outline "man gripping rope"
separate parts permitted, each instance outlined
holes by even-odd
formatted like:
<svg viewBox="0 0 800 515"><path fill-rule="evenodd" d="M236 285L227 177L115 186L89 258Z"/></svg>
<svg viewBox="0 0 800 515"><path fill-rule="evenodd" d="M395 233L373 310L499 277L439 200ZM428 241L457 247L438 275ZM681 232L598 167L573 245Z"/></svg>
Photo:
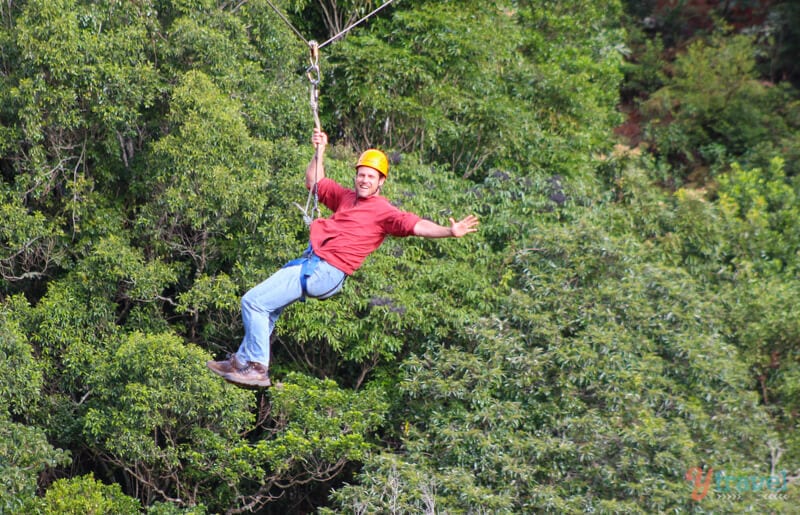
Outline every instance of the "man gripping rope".
<svg viewBox="0 0 800 515"><path fill-rule="evenodd" d="M325 176L323 158L328 142L327 134L316 128L311 139L316 151L306 170L305 185L310 190L316 186L319 200L334 213L328 218L318 218L311 223L309 247L300 258L290 262L267 279L247 292L241 302L245 335L237 352L224 361L207 361L207 367L231 383L248 387L266 387L271 385L268 373L271 334L282 311L291 304L306 297L326 299L340 291L346 277L353 274L368 256L380 246L387 235L399 237L414 236L430 238L462 237L477 230L478 220L476 216L470 215L459 221L449 218L450 226L442 226L392 206L386 198L379 194L388 175L389 163L384 153L371 148L362 153L357 163L353 190L346 188Z"/></svg>

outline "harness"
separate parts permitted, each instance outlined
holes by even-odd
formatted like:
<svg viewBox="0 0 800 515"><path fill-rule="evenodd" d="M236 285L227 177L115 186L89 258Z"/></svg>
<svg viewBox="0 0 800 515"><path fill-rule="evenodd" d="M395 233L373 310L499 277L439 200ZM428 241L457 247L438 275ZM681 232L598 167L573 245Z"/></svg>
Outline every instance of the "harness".
<svg viewBox="0 0 800 515"><path fill-rule="evenodd" d="M302 296L299 301L304 301L308 297L315 298L319 300L324 300L344 282L346 276L332 288L322 294L315 297L308 294L307 287L307 280L313 274L321 260L319 256L315 254L310 242L308 246L303 252L300 258L294 259L286 263L282 268L286 268L294 266L301 266L300 282L302 291Z"/></svg>

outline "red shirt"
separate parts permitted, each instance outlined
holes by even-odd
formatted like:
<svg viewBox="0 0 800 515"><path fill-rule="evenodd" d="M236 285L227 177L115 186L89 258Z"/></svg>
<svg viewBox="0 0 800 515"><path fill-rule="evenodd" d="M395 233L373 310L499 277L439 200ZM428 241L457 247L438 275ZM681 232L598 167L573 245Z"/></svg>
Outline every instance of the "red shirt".
<svg viewBox="0 0 800 515"><path fill-rule="evenodd" d="M368 255L377 249L382 243L387 235L402 237L412 235L414 227L421 218L415 214L403 211L391 205L386 198L378 195L366 198L358 198L354 190L344 188L330 178L324 178L318 182L319 200L335 213L329 218L319 218L313 221L310 228L310 242L315 253L330 264L349 275L359 268Z"/></svg>

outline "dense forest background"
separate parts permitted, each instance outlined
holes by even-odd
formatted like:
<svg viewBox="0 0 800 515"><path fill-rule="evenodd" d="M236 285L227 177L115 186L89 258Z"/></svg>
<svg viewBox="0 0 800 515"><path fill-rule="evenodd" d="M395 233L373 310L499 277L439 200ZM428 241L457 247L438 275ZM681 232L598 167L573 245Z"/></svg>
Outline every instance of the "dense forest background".
<svg viewBox="0 0 800 515"><path fill-rule="evenodd" d="M788 513L800 504L800 92L800 6L796 1L602 0L397 0L321 50L320 116L331 139L327 174L348 184L357 153L369 145L387 149L394 164L384 193L399 206L439 222L475 212L481 219L481 232L460 240L390 239L331 301L298 303L286 311L275 334L271 374L283 387L254 392L235 388L207 371L205 362L236 349L242 336L239 297L305 248L307 232L295 203L306 202L302 174L312 153L307 40L327 41L380 4L369 0L5 0L0 12L0 513L656 513Z"/></svg>

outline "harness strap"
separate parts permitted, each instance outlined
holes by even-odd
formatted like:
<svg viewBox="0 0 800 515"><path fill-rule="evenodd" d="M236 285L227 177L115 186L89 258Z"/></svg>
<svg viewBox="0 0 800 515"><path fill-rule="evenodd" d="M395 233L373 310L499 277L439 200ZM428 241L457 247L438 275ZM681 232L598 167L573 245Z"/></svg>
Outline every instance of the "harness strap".
<svg viewBox="0 0 800 515"><path fill-rule="evenodd" d="M314 272L320 260L320 259L314 252L310 244L302 254L300 258L294 259L285 264L283 268L287 268L293 266L301 265L301 271L300 280L302 292L302 296L300 300L304 302L308 295L307 286L307 280Z"/></svg>
<svg viewBox="0 0 800 515"><path fill-rule="evenodd" d="M302 296L300 301L305 301L306 298L309 297L307 289L307 280L313 274L321 260L321 258L314 253L310 243L299 259L294 259L285 264L282 268L287 268L293 266L301 266L300 282L302 291ZM317 297L310 296L317 299L324 300L330 292L336 289L340 283L329 291Z"/></svg>

